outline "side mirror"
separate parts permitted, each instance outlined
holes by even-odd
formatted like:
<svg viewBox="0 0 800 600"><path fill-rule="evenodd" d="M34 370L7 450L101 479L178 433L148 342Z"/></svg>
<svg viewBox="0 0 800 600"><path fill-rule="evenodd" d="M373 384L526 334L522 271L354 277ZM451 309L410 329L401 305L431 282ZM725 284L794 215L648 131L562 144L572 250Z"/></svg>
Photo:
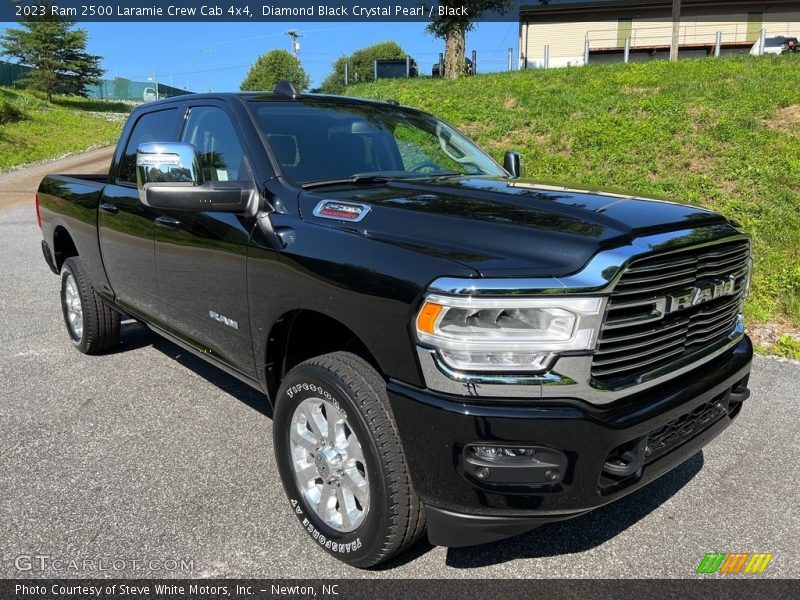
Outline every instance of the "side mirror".
<svg viewBox="0 0 800 600"><path fill-rule="evenodd" d="M201 185L203 176L200 164L200 158L196 149L193 145L185 143L152 143L141 143L137 150L137 181L139 189L143 190L147 184L156 183L184 184L194 186Z"/></svg>
<svg viewBox="0 0 800 600"><path fill-rule="evenodd" d="M521 175L521 155L517 152L509 151L504 154L503 168L510 174L512 178L519 178Z"/></svg>
<svg viewBox="0 0 800 600"><path fill-rule="evenodd" d="M200 155L192 144L171 142L164 143L150 142L138 145L136 161L137 181L141 201L146 205L154 208L203 212L246 212L250 203L252 190L243 188L239 182L216 181L206 182L202 171Z"/></svg>

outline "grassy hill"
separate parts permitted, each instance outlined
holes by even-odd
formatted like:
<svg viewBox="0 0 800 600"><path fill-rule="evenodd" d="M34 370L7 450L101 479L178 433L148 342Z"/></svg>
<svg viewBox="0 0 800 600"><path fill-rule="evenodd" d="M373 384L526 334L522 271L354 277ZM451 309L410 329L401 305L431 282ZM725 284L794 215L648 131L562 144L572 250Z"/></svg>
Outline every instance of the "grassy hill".
<svg viewBox="0 0 800 600"><path fill-rule="evenodd" d="M55 96L51 105L44 97L34 92L0 87L0 173L20 165L56 157L115 142L131 107L124 103L93 100L64 96Z"/></svg>
<svg viewBox="0 0 800 600"><path fill-rule="evenodd" d="M753 287L746 309L751 330L768 322L774 343L779 334L800 332L800 56L687 60L674 64L664 62L591 66L580 68L481 75L452 82L437 79L385 80L349 88L350 95L395 100L435 113L460 127L499 160L510 149L521 151L526 176L537 180L669 199L711 208L741 223L754 237L755 268ZM772 350L800 358L800 345L786 335Z"/></svg>

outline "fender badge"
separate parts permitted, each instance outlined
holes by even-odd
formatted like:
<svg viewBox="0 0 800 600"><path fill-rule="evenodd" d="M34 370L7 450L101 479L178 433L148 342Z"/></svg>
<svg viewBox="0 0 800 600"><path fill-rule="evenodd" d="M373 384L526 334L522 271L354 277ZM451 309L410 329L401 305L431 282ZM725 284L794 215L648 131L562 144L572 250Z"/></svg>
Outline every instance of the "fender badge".
<svg viewBox="0 0 800 600"><path fill-rule="evenodd" d="M366 216L370 209L370 206L363 204L325 200L317 204L313 212L314 216L331 219L355 222L359 222Z"/></svg>
<svg viewBox="0 0 800 600"><path fill-rule="evenodd" d="M234 329L239 329L239 325L238 321L236 321L213 310L209 310L208 315L210 318Z"/></svg>

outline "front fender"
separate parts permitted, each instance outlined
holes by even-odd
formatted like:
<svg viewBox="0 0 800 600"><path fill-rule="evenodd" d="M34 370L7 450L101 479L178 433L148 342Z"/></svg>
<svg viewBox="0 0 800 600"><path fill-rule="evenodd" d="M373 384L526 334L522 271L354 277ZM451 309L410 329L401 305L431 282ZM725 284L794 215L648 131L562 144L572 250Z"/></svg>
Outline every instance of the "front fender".
<svg viewBox="0 0 800 600"><path fill-rule="evenodd" d="M428 284L445 273L460 273L462 277L475 277L476 272L459 264L372 239L360 233L295 221L295 242L282 251L259 244L252 245L248 258L248 288L256 363L260 379L265 377L266 350L270 329L283 315L298 309L312 310L331 317L355 333L376 360L384 376L418 386L422 383L410 327L412 317Z"/></svg>

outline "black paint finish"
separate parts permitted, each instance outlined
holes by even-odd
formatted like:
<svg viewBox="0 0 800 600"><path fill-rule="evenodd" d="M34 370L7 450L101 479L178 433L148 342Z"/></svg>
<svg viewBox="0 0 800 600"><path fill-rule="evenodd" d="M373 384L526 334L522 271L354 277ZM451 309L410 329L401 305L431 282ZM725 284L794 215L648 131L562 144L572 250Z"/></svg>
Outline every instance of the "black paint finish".
<svg viewBox="0 0 800 600"><path fill-rule="evenodd" d="M159 319L163 317L157 281L154 248L155 220L158 216L157 212L140 201L137 188L128 185L108 184L102 189L102 204L115 207L116 212L99 211L98 228L103 260L115 301L122 307L146 318Z"/></svg>
<svg viewBox="0 0 800 600"><path fill-rule="evenodd" d="M744 338L732 351L680 379L653 391L633 396L607 407L592 406L580 400L568 398L519 403L515 406L492 404L465 404L457 397L449 397L394 382L389 384L389 395L417 492L426 503L459 514L530 517L534 520L544 518L568 518L612 501L637 489L687 459L726 427L739 411L734 409L717 421L686 439L684 443L644 467L642 472L607 492L599 486L604 462L613 448L644 435L717 396L727 394L749 374L752 357L752 344ZM493 442L503 445L543 445L567 454L569 462L564 479L556 485L490 486L464 474L462 453L467 445L478 441L489 446Z"/></svg>
<svg viewBox="0 0 800 600"><path fill-rule="evenodd" d="M125 128L108 176L47 176L39 190L44 239L57 268L70 253L79 254L97 291L136 317L239 378L269 393L286 364L276 344L300 314L334 323L353 337L385 377L418 494L433 507L472 514L526 516L576 514L621 495L598 496L596 477L610 448L729 387L748 372L752 349L747 341L697 373L659 389L659 397L630 398L600 410L577 399L511 406L462 404L458 397L442 397L425 391L410 324L429 283L440 276L460 278L562 276L577 272L600 249L621 245L642 234L726 224L722 217L699 208L614 195L549 187L513 179L445 176L355 186L344 184L304 191L284 180L267 142L256 126L248 103L273 101L271 95L200 95L154 103L135 109ZM163 131L163 141L179 141L188 111L195 106L221 106L232 121L251 168L256 210L235 214L157 209L142 204L136 186L117 181L134 122L149 111L173 107L174 122ZM480 440L544 444L563 451L571 461L566 476L552 490L508 493L483 487L459 473L459 447ZM357 201L371 207L365 219L357 223L314 217L313 208L324 199ZM699 438L655 464L627 493L673 465L703 440ZM370 105L364 101L316 97L314 103ZM318 343L312 332L305 332L309 343Z"/></svg>
<svg viewBox="0 0 800 600"><path fill-rule="evenodd" d="M524 182L498 179L457 177L441 177L425 181L401 181L355 190L343 186L328 189L325 194L303 194L300 199L300 208L303 218L322 225L335 226L337 222L311 215L315 205L324 198L362 202L372 206L369 216L358 225L362 234L370 238L408 248L420 254L445 258L472 268L487 277L563 276L577 271L601 248L622 244L636 235L667 229L676 229L725 222L718 214L684 205L574 191L545 189Z"/></svg>
<svg viewBox="0 0 800 600"><path fill-rule="evenodd" d="M40 187L44 237L58 257L62 232L71 238L98 290L134 315L267 388L266 373L269 335L284 319L302 310L328 317L350 330L363 344L386 377L422 386L410 330L411 319L429 282L439 277L524 276L562 276L579 270L599 249L622 244L639 234L724 223L715 213L683 205L545 186L513 179L447 176L355 186L345 184L304 192L283 180L265 139L257 128L247 104L273 101L273 95L201 95L164 101L136 109L126 125L105 184L97 177L47 176ZM188 111L197 106L221 107L232 121L252 169L254 191L261 198L259 210L249 215L155 209L141 203L135 185L116 181L124 176L120 164L130 160L129 138L136 123L150 111L173 115L175 122L164 128L163 141L178 141ZM359 201L372 207L365 220L355 223L314 217L313 208L324 199ZM308 102L369 105L366 101L318 97ZM210 310L239 325L235 328L209 316Z"/></svg>

